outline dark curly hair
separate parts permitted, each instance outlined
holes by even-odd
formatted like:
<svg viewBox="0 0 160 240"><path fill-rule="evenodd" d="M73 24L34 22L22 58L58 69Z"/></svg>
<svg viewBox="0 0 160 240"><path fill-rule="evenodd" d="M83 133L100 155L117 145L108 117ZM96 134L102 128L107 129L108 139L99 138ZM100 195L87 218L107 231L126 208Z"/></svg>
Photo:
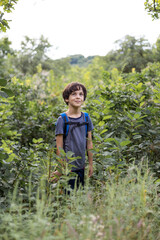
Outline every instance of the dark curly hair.
<svg viewBox="0 0 160 240"><path fill-rule="evenodd" d="M82 89L82 90L84 94L84 102L85 100L87 95L87 91L84 85L78 82L73 82L69 84L65 87L65 88L62 94L64 100L67 105L68 105L68 102L65 101L68 100L71 93L78 90Z"/></svg>

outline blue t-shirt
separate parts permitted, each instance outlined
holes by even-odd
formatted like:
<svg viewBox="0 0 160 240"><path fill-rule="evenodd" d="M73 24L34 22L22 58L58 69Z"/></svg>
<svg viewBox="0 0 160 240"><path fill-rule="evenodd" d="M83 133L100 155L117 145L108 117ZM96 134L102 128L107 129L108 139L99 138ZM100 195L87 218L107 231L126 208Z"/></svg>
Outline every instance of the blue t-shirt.
<svg viewBox="0 0 160 240"><path fill-rule="evenodd" d="M73 157L78 157L78 159L77 159L71 163L73 165L72 170L76 170L83 169L85 166L85 162L86 142L86 127L85 125L79 126L77 128L76 124L72 124L74 125L69 125L69 129L68 133L66 137L64 136L63 139L63 148L66 153L69 151L71 151L74 153ZM64 135L64 122L62 116L60 116L57 121L55 133L57 135L62 134ZM71 122L78 122L82 123L85 122L85 117L83 113L80 114L82 115L78 118L74 118L68 117L68 121ZM91 120L89 116L88 119L88 131L92 131L93 129L93 125Z"/></svg>

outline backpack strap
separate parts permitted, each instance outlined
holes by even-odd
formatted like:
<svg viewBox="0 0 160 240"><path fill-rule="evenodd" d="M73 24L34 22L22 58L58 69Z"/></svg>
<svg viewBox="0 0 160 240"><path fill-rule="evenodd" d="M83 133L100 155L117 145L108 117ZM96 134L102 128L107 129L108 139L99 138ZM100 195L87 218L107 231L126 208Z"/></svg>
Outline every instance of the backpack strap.
<svg viewBox="0 0 160 240"><path fill-rule="evenodd" d="M76 123L69 122L67 114L64 112L65 113L61 113L60 116L62 116L62 118L64 122L64 132L65 138L67 136L69 129L69 125L75 124ZM80 124L78 123L77 122L77 126L85 125L86 133L86 137L88 133L88 121L89 117L88 113L84 112L83 113L85 117L85 123Z"/></svg>
<svg viewBox="0 0 160 240"><path fill-rule="evenodd" d="M69 124L67 124L69 121L66 113L65 112L60 114L61 115L64 122L64 132L65 138L67 136L69 129Z"/></svg>
<svg viewBox="0 0 160 240"><path fill-rule="evenodd" d="M89 117L88 113L84 112L85 119L86 125L85 124L86 132L86 137L88 134L88 121Z"/></svg>

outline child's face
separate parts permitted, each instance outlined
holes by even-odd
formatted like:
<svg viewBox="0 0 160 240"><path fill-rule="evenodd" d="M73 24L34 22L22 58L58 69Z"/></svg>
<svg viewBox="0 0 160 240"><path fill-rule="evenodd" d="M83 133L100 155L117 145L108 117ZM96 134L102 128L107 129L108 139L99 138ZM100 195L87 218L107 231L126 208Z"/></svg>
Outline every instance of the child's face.
<svg viewBox="0 0 160 240"><path fill-rule="evenodd" d="M69 95L69 99L66 99L66 101L68 104L69 105L78 108L76 107L81 107L82 103L83 105L84 99L84 94L82 89L80 87L80 89L73 92Z"/></svg>

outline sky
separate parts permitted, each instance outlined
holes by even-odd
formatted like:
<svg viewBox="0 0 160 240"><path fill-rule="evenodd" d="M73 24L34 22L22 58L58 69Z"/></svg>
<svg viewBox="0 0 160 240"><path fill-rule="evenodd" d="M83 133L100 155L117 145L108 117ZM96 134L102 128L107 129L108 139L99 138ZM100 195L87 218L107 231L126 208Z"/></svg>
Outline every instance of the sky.
<svg viewBox="0 0 160 240"><path fill-rule="evenodd" d="M3 35L8 37L11 42L14 49L20 49L20 43L24 40L24 36L39 39L42 34L49 42L53 46L49 55L54 59L65 57L76 54L81 54L86 57L89 56L98 55L103 56L115 48L115 40L122 39L127 35L133 36L137 38L143 37L147 39L151 44L155 43L160 34L160 20L153 21L151 17L146 13L144 6L144 0L19 0L11 14L7 14L5 18L12 20L10 23L10 29Z"/></svg>

